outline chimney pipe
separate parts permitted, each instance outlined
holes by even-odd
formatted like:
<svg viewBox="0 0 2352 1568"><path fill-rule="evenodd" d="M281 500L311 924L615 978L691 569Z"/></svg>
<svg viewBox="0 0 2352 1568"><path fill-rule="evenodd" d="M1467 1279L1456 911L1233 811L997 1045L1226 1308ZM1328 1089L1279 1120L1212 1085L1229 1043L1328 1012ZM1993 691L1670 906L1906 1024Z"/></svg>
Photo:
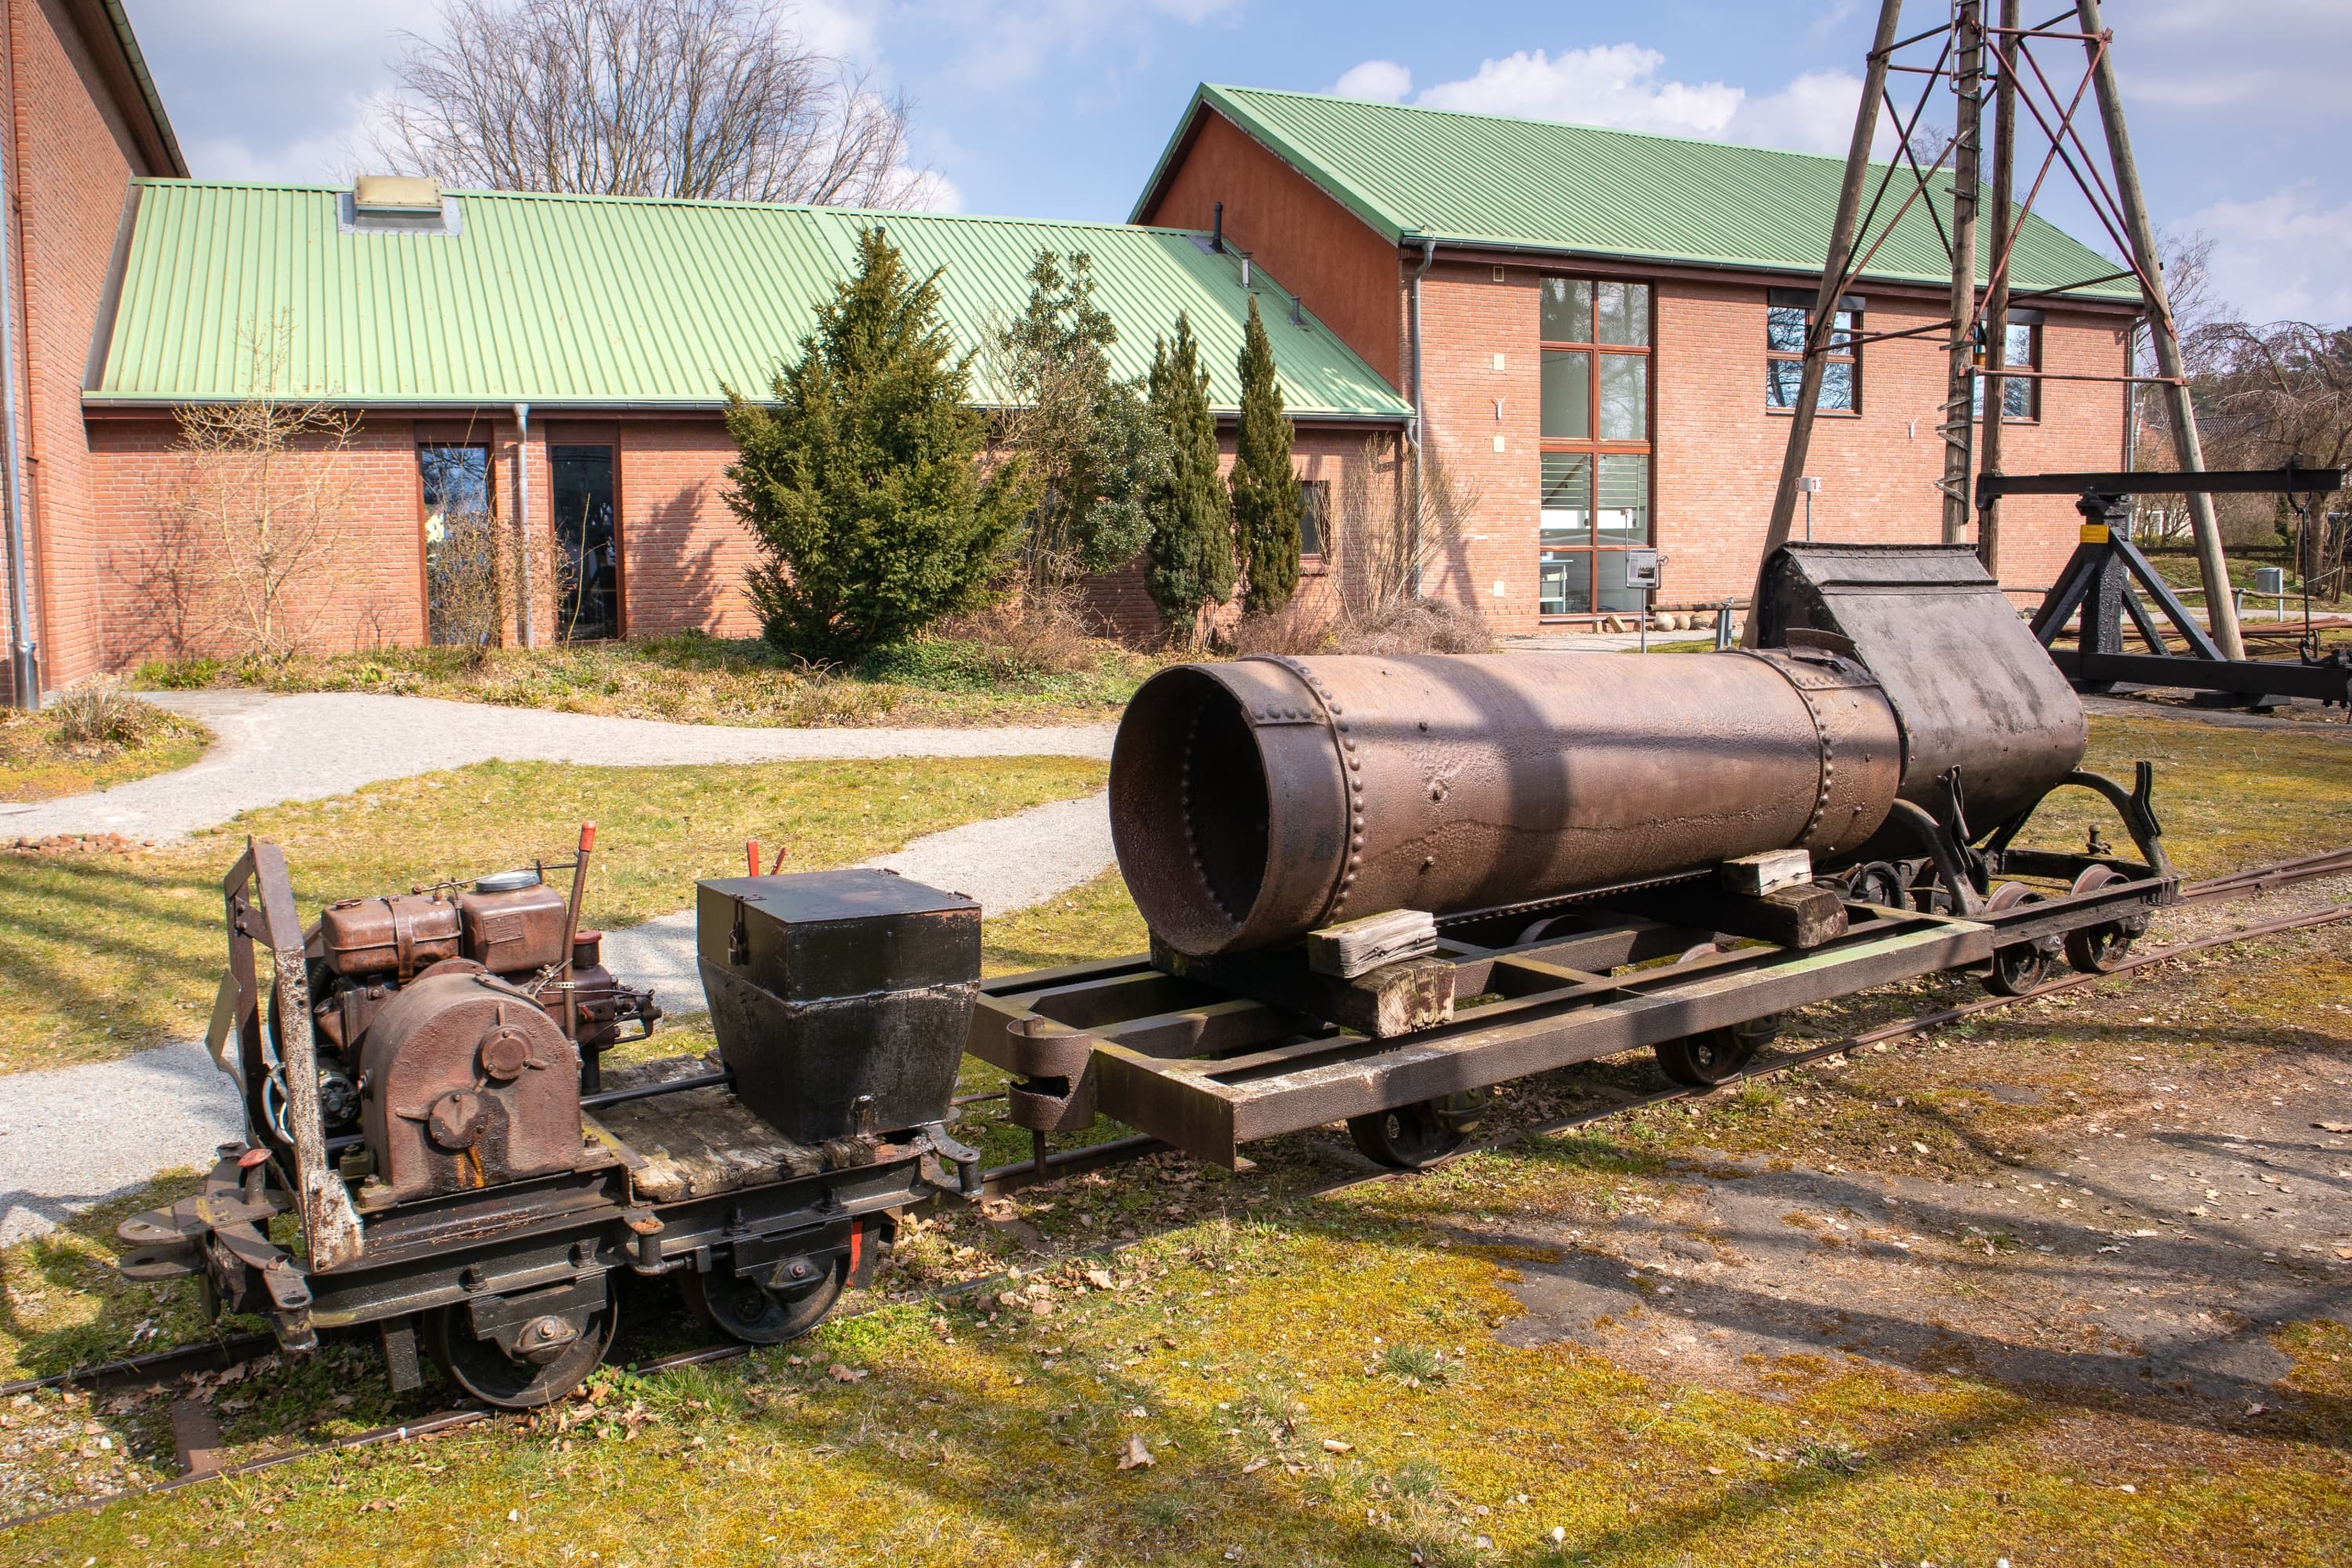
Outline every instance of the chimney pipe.
<svg viewBox="0 0 2352 1568"><path fill-rule="evenodd" d="M1218 201L1213 204L1213 252L1222 253L1223 249L1223 202Z"/></svg>

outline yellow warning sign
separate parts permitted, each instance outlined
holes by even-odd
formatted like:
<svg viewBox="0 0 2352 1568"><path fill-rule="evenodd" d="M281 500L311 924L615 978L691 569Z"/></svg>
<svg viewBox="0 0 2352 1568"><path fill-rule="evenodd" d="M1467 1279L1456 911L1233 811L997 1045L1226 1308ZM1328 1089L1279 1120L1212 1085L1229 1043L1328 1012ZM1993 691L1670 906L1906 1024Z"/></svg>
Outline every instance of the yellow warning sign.
<svg viewBox="0 0 2352 1568"><path fill-rule="evenodd" d="M2110 537L2110 529L2105 523L2085 523L2080 529L2080 542L2087 544L2106 543Z"/></svg>

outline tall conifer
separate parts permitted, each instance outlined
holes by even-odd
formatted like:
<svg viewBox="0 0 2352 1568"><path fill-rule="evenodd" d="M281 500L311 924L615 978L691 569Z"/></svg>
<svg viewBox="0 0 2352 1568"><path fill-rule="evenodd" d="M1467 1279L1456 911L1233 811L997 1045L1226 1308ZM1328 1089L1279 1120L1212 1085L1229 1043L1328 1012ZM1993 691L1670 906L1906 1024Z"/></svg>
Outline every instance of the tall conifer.
<svg viewBox="0 0 2352 1568"><path fill-rule="evenodd" d="M1200 640L1204 610L1231 599L1235 575L1232 502L1219 472L1219 452L1208 394L1209 378L1199 363L1198 346L1186 315L1179 313L1172 350L1165 339L1158 341L1148 384L1150 407L1166 434L1170 459L1164 476L1148 493L1146 506L1151 523L1145 573L1148 588L1171 626L1189 641Z"/></svg>
<svg viewBox="0 0 2352 1568"><path fill-rule="evenodd" d="M1242 396L1235 459L1230 478L1236 535L1246 576L1245 606L1255 614L1279 609L1290 600L1298 583L1302 497L1290 463L1294 427L1285 414L1271 345L1253 293L1249 303L1244 342L1238 363Z"/></svg>

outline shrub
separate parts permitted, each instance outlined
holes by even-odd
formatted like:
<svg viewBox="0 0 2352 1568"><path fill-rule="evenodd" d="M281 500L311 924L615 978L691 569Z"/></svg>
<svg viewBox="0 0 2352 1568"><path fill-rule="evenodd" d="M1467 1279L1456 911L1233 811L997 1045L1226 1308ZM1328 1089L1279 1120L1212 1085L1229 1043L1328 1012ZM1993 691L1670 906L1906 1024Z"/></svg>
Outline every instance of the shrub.
<svg viewBox="0 0 2352 1568"><path fill-rule="evenodd" d="M818 312L817 330L802 343L800 360L773 378L772 403L754 404L729 387L726 424L739 448L729 504L753 533L762 558L749 574L749 591L769 642L810 659L847 663L982 600L1032 500L1024 460L1016 453L982 480L975 459L985 439L983 418L969 406L969 357L954 358L940 317L938 275L915 282L878 226L861 233L856 268Z"/></svg>
<svg viewBox="0 0 2352 1568"><path fill-rule="evenodd" d="M86 681L62 693L52 710L59 742L75 746L132 746L141 742L157 724L159 710L131 695L116 680L101 679Z"/></svg>
<svg viewBox="0 0 2352 1568"><path fill-rule="evenodd" d="M1145 567L1146 584L1178 642L1195 647L1204 639L1207 613L1232 598L1235 578L1233 505L1222 476L1214 420L1208 399L1208 377L1199 365L1198 348L1186 315L1179 313L1174 343L1157 342L1149 382L1151 408L1166 434L1170 460L1145 499L1151 528Z"/></svg>
<svg viewBox="0 0 2352 1568"><path fill-rule="evenodd" d="M1238 361L1242 396L1234 463L1230 476L1236 535L1246 577L1245 605L1252 613L1266 613L1288 604L1298 583L1302 500L1291 462L1293 426L1285 413L1271 347L1254 293L1249 300L1244 345Z"/></svg>

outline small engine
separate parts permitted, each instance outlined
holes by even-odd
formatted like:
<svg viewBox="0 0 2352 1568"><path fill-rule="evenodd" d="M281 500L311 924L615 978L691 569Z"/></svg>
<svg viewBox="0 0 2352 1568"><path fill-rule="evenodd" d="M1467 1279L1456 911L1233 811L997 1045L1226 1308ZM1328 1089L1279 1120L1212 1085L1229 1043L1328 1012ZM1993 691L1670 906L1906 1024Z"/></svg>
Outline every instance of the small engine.
<svg viewBox="0 0 2352 1568"><path fill-rule="evenodd" d="M600 1053L620 1042L630 1021L648 1034L660 1016L649 992L625 988L600 963L601 932L575 930L576 910L533 868L486 876L462 892L442 888L377 898L345 900L328 908L307 942L321 1112L331 1138L359 1133L362 1152L362 1207L487 1186L573 1167L582 1152L581 1096L598 1088ZM362 1173L346 1154L346 1174Z"/></svg>

